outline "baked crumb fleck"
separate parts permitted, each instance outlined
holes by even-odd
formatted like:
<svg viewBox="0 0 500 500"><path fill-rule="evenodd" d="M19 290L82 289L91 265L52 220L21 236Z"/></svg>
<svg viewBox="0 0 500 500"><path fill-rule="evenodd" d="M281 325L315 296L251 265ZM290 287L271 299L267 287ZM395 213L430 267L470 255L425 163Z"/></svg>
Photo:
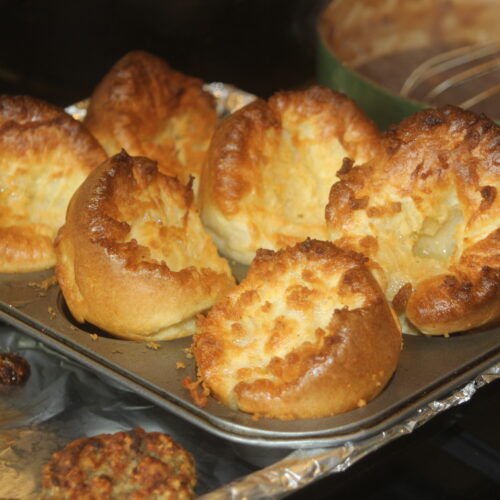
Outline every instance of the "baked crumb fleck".
<svg viewBox="0 0 500 500"><path fill-rule="evenodd" d="M99 337L97 334L90 334L90 336L93 341L97 341Z"/></svg>
<svg viewBox="0 0 500 500"><path fill-rule="evenodd" d="M185 354L186 358L191 359L193 358L193 355L191 347L186 347L188 348L184 348L183 350Z"/></svg>
<svg viewBox="0 0 500 500"><path fill-rule="evenodd" d="M360 408L365 407L367 403L366 400L362 399L361 399L357 402L357 406Z"/></svg>
<svg viewBox="0 0 500 500"><path fill-rule="evenodd" d="M208 397L210 393L210 389L204 383L203 379L199 378L194 382L188 375L182 381L183 386L189 391L192 398L196 405L200 407L204 407L208 402Z"/></svg>
<svg viewBox="0 0 500 500"><path fill-rule="evenodd" d="M146 345L147 348L150 349L155 350L159 350L161 348L161 344L154 342L147 342Z"/></svg>
<svg viewBox="0 0 500 500"><path fill-rule="evenodd" d="M28 360L23 357L13 353L0 353L0 394L15 388L18 388L24 385L30 376L31 370Z"/></svg>
<svg viewBox="0 0 500 500"><path fill-rule="evenodd" d="M186 368L186 366L184 362L178 361L176 363L176 368L178 369L182 369Z"/></svg>
<svg viewBox="0 0 500 500"><path fill-rule="evenodd" d="M118 349L114 349L114 350L110 352L113 354L123 354L123 351L122 351Z"/></svg>
<svg viewBox="0 0 500 500"><path fill-rule="evenodd" d="M56 312L53 307L49 306L47 309L47 310L49 314L50 319L55 319L56 315Z"/></svg>
<svg viewBox="0 0 500 500"><path fill-rule="evenodd" d="M38 289L42 291L46 291L52 286L56 284L57 284L57 277L54 275L40 282L32 281L28 282L28 286L32 288Z"/></svg>

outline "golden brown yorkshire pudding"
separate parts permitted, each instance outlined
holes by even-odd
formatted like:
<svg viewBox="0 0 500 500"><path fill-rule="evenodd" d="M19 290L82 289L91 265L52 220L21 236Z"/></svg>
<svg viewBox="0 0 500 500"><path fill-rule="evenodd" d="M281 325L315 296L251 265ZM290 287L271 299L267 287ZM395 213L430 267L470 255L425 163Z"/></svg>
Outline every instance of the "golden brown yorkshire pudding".
<svg viewBox="0 0 500 500"><path fill-rule="evenodd" d="M84 127L61 109L40 100L26 96L12 96L2 95L0 99L0 272L11 273L39 271L56 265L53 241L59 228L64 222L65 213L70 197L92 169L105 160L107 156L103 149Z"/></svg>
<svg viewBox="0 0 500 500"><path fill-rule="evenodd" d="M353 252L344 251L329 242L309 240L278 251L259 250L246 278L203 317L199 318L199 332L195 335L192 348L198 367L199 380L222 402L230 407L261 416L285 420L325 417L363 406L381 392L395 370L400 356L402 338L399 323L387 302L378 284L364 264L366 258Z"/></svg>
<svg viewBox="0 0 500 500"><path fill-rule="evenodd" d="M419 112L388 131L383 141L384 148L380 156L361 166L346 165L337 175L341 179L332 186L326 212L331 240L344 247L360 251L370 258L371 264L385 291L399 313L421 332L440 335L493 324L500 319L500 127L485 117L448 106L440 109Z"/></svg>
<svg viewBox="0 0 500 500"><path fill-rule="evenodd" d="M217 121L215 102L212 95L202 89L202 81L174 70L162 59L143 51L134 51L127 54L113 66L96 87L91 97L84 123L103 146L109 155L117 154L123 147L131 156L145 156L158 162L158 168L162 173L178 177L185 185L191 176L199 177L202 163Z"/></svg>
<svg viewBox="0 0 500 500"><path fill-rule="evenodd" d="M80 322L87 321L116 336L131 339L165 340L191 334L194 328L194 315L207 309L234 284L228 263L218 255L212 240L202 227L198 213L194 207L191 187L183 185L175 178L161 174L152 160L140 157L131 157L124 152L112 157L93 172L76 192L69 205L65 224L58 233L55 246L57 258L56 274L65 299L72 314Z"/></svg>
<svg viewBox="0 0 500 500"><path fill-rule="evenodd" d="M200 188L201 218L221 251L241 263L249 264L259 248L277 249L303 240L307 237L327 240L324 212L330 186L345 157L349 157L358 161L365 161L375 156L378 146L379 132L354 102L343 95L322 87L314 86L306 90L279 92L267 101L256 100L224 119L214 134L203 171Z"/></svg>

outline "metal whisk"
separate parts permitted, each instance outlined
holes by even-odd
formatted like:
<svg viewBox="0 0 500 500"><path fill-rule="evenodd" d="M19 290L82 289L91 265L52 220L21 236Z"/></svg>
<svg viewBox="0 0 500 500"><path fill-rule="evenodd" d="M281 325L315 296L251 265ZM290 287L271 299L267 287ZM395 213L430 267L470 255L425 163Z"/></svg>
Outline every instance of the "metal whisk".
<svg viewBox="0 0 500 500"><path fill-rule="evenodd" d="M420 65L409 75L401 89L400 94L405 97L414 98L431 104L437 100L447 91L457 89L467 83L495 72L499 70L499 76L483 90L471 92L469 87L469 94L463 101L454 103L465 109L468 109L500 92L500 41L491 43L470 45L447 51L430 58Z"/></svg>

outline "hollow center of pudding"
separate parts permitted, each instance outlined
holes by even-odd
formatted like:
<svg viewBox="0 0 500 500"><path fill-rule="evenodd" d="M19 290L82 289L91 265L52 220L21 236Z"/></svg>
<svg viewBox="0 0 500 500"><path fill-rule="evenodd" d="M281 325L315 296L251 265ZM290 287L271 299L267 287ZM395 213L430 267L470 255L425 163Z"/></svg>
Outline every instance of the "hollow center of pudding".
<svg viewBox="0 0 500 500"><path fill-rule="evenodd" d="M293 224L308 226L321 226L325 225L324 216L324 208L327 202L330 187L343 160L348 154L338 139L332 139L324 142L318 141L318 134L313 126L305 124L292 130L285 128L279 133L273 130L269 132L271 136L267 142L263 152L266 160L263 170L264 203L269 213L279 216L280 220Z"/></svg>
<svg viewBox="0 0 500 500"><path fill-rule="evenodd" d="M136 189L128 197L129 202L119 202L120 220L128 224L130 229L125 242L136 241L139 245L148 249L146 260L166 263L170 270L176 272L190 266L200 268L209 267L218 268L218 260L213 258L215 250L211 248L208 238L203 231L200 221L195 211L186 208L182 192L170 192L165 185L151 185Z"/></svg>
<svg viewBox="0 0 500 500"><path fill-rule="evenodd" d="M401 200L401 210L393 215L371 218L370 225L372 233L377 235L378 249L373 258L383 267L386 281L384 285L386 295L391 300L401 287L407 283L414 285L428 277L446 272L452 262L459 258L461 251L460 243L462 239L465 225L463 213L454 191L440 194L436 192L435 197L416 201L410 197Z"/></svg>
<svg viewBox="0 0 500 500"><path fill-rule="evenodd" d="M449 258L453 255L457 247L457 238L460 226L463 224L464 219L462 211L458 205L456 205L450 208L447 218L443 222L431 217L425 217L417 240L413 247L413 254L418 257L435 259L447 262Z"/></svg>

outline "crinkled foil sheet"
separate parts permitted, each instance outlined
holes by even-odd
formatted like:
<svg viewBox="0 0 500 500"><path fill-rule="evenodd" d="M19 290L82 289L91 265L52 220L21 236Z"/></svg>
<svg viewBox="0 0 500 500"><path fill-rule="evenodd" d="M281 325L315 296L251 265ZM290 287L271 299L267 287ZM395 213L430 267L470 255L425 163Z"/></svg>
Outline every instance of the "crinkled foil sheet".
<svg viewBox="0 0 500 500"><path fill-rule="evenodd" d="M355 442L346 442L341 446L329 449L296 450L286 458L273 465L248 475L241 479L202 497L205 500L238 500L257 499L261 500L281 498L319 479L334 473L342 472L359 460L397 438L411 433L417 428L445 410L466 402L470 399L479 388L492 381L500 378L500 363L498 363L443 399L434 401L421 408L411 417L399 424L367 440Z"/></svg>
<svg viewBox="0 0 500 500"><path fill-rule="evenodd" d="M167 433L194 455L198 472L197 494L202 495L257 470L254 466L248 465L235 453L228 442L195 427L176 416L165 411L127 389L117 385L109 379L103 378L54 352L32 338L0 322L0 352L14 352L26 358L31 366L31 374L25 386L15 392L7 394L0 393L0 499L36 500L40 493L42 467L53 452L61 448L74 439L104 433L112 433L140 426L147 431L157 431Z"/></svg>
<svg viewBox="0 0 500 500"><path fill-rule="evenodd" d="M500 377L500 363L493 366L479 376L443 399L432 402L421 408L411 417L389 429L364 441L348 442L336 448L296 450L279 462L259 470L243 461L227 441L211 435L150 403L127 389L119 386L48 349L42 344L10 327L0 323L0 351L20 354L29 361L32 372L26 385L14 393L0 396L0 498L35 500L40 494L42 467L53 452L75 439L102 433L112 433L141 426L148 431L160 431L170 435L194 455L198 472L198 496L204 500L260 500L281 498L325 476L343 471L363 457L399 437L408 434L440 413L469 400L479 388Z"/></svg>
<svg viewBox="0 0 500 500"><path fill-rule="evenodd" d="M42 467L52 453L72 440L101 433L112 433L141 426L148 431L158 431L168 433L194 455L198 472L197 493L202 500L260 500L281 498L323 477L345 470L360 459L399 437L408 434L440 413L469 400L479 388L500 377L500 362L443 399L434 401L419 409L413 416L381 433L363 441L345 442L342 446L326 449L295 450L286 457L270 466L259 470L243 461L227 441L212 435L155 406L129 390L86 370L76 363L57 354L32 338L0 323L0 351L17 353L27 358L33 371L25 387L9 395L0 395L0 498L31 500L38 498L40 492ZM218 112L221 118L251 101L256 97L227 84L215 82L204 87L216 97ZM84 118L88 102L83 101L67 108L67 112L78 119Z"/></svg>

